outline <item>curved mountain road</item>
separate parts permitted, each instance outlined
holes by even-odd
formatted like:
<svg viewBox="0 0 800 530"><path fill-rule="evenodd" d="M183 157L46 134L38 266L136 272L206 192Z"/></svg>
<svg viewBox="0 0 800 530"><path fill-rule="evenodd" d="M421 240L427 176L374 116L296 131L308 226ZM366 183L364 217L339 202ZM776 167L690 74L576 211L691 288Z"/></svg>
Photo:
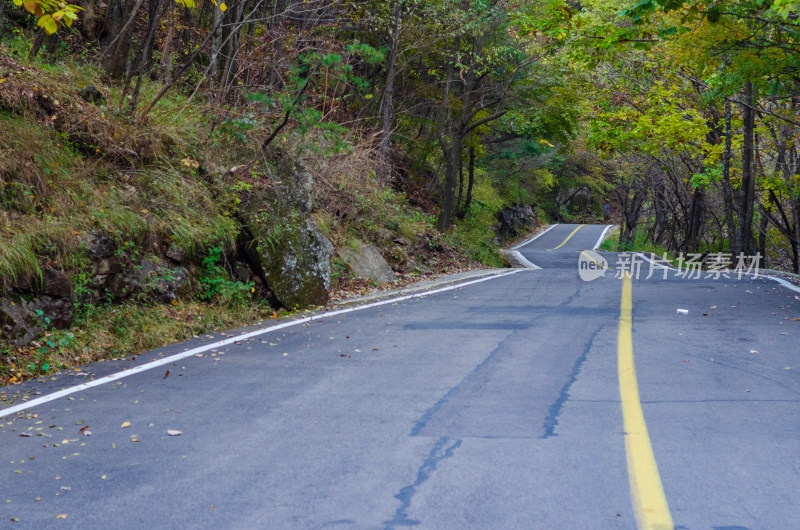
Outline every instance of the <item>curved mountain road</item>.
<svg viewBox="0 0 800 530"><path fill-rule="evenodd" d="M794 529L800 527L796 504L800 483L800 294L766 278L691 277L612 253L591 254L605 226L559 225L515 249L542 270L509 270L422 295L329 313L266 330L256 327L197 339L144 354L135 359L91 365L80 375L59 374L56 379L5 388L0 423L0 528L329 528L386 529L413 526L423 529L590 528Z"/></svg>

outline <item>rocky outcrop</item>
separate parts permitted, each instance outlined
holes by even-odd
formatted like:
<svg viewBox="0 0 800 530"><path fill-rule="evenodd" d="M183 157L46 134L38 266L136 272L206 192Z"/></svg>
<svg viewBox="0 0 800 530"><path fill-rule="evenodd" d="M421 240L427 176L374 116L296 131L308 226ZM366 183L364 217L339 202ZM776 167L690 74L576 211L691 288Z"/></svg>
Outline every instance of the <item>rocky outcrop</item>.
<svg viewBox="0 0 800 530"><path fill-rule="evenodd" d="M0 336L22 346L38 339L50 329L70 327L76 305L116 302L127 299L173 303L192 294L193 289L200 292L208 282L240 282L257 296L266 296L270 303L292 309L327 303L331 276L330 261L334 252L333 246L311 219L313 178L310 172L284 156L272 154L273 173L239 192L237 216L241 224L238 251L216 249L217 259L211 268L204 268L210 249L200 249L192 255L173 241L150 241L145 244L122 242L112 234L96 231L87 235L73 257L81 266L65 271L58 269L58 261L43 256L41 270L5 283L0 293ZM359 270L366 267L375 271L363 273L378 282L394 280L394 274L375 248L367 245L353 266Z"/></svg>
<svg viewBox="0 0 800 530"><path fill-rule="evenodd" d="M371 281L380 284L382 283L393 282L397 280L395 273L377 249L371 244L366 244L359 241L356 249L346 247L338 249L337 253L345 262L355 277Z"/></svg>
<svg viewBox="0 0 800 530"><path fill-rule="evenodd" d="M5 337L12 340L16 346L24 346L37 338L47 329L63 329L69 327L73 321L74 306L71 300L44 295L31 298L19 295L0 298L0 333Z"/></svg>
<svg viewBox="0 0 800 530"><path fill-rule="evenodd" d="M188 293L189 285L189 273L184 267L176 266L166 262L157 256L150 256L129 268L124 274L114 275L109 283L109 292L116 298L120 299L132 296L165 302L170 302L177 299L180 295Z"/></svg>
<svg viewBox="0 0 800 530"><path fill-rule="evenodd" d="M534 212L530 206L524 206L518 205L513 207L502 210L497 213L497 217L499 224L496 230L497 236L502 240L509 240L529 232L538 225L538 221Z"/></svg>
<svg viewBox="0 0 800 530"><path fill-rule="evenodd" d="M279 175L259 188L241 192L238 216L244 228L240 243L253 269L282 306L293 309L327 303L330 284L330 260L334 251L333 246L308 216L312 206L312 176L307 170L283 158L274 161Z"/></svg>

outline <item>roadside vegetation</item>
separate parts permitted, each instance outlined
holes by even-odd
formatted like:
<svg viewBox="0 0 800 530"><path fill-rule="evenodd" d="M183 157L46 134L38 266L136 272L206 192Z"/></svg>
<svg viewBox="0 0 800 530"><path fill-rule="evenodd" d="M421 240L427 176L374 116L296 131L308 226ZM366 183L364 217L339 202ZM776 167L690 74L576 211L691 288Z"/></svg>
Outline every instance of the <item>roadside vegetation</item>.
<svg viewBox="0 0 800 530"><path fill-rule="evenodd" d="M386 285L386 274L400 283L466 268L504 266L497 247L547 222L600 222L606 204L619 228L604 249L763 255L765 266L800 272L800 196L796 70L798 26L796 10L787 3L587 1L504 2L304 1L85 1L78 4L0 1L0 384L104 358L125 355L191 336L272 317ZM381 282L356 274L352 256L372 247L389 267Z"/></svg>

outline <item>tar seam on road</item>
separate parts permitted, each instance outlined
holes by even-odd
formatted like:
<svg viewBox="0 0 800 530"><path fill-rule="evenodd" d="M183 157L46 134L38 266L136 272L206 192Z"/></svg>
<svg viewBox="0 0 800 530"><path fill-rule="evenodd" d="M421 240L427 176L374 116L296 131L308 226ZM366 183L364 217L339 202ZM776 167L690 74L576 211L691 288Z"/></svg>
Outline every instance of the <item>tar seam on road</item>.
<svg viewBox="0 0 800 530"><path fill-rule="evenodd" d="M565 245L577 231L585 225L581 224L576 228L557 246L551 249L548 249L548 251L553 251L558 249Z"/></svg>
<svg viewBox="0 0 800 530"><path fill-rule="evenodd" d="M393 519L385 522L384 530L391 530L398 526L415 526L420 524L420 521L408 519L408 512L411 502L419 487L428 480L432 472L436 470L437 466L440 462L453 456L455 450L461 446L462 440L458 439L450 443L452 439L448 436L443 436L436 443L427 458L419 469L414 483L401 489L395 498L401 501L401 506L397 509Z"/></svg>
<svg viewBox="0 0 800 530"><path fill-rule="evenodd" d="M595 339L605 326L601 325L598 329L593 332L582 353L576 360L566 382L561 389L558 397L548 410L548 414L545 419L543 425L544 433L541 438L546 439L553 436L557 436L555 429L558 424L558 420L562 411L564 405L571 395L569 393L572 386L577 380L578 375L582 366L585 362L592 347Z"/></svg>
<svg viewBox="0 0 800 530"><path fill-rule="evenodd" d="M447 291L518 273L528 269L514 269L508 271L470 281L420 293L417 293L354 307L324 313L288 322L242 334L166 357L112 374L96 380L66 388L56 392L16 405L0 409L0 418L6 417L18 412L26 410L84 390L99 386L190 357L209 350L219 348L233 343L282 329L347 313L399 302L415 298L420 298Z"/></svg>
<svg viewBox="0 0 800 530"><path fill-rule="evenodd" d="M512 337L516 336L517 332L516 330L500 342L495 349L491 351L487 357L480 363L458 383L447 391L443 397L441 398L423 414L413 427L410 433L410 437L418 436L435 414L454 396L481 371L492 362L499 352L505 347L505 343Z"/></svg>
<svg viewBox="0 0 800 530"><path fill-rule="evenodd" d="M647 430L640 399L633 354L632 335L632 282L629 274L625 274L623 278L618 337L618 373L623 419L626 453L631 499L638 526L641 530L670 529L674 527Z"/></svg>

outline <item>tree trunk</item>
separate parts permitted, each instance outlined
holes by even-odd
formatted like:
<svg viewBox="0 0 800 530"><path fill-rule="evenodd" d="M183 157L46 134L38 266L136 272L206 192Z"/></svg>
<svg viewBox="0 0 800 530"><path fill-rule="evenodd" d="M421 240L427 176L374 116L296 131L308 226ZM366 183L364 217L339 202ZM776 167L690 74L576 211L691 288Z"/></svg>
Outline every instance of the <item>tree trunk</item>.
<svg viewBox="0 0 800 530"><path fill-rule="evenodd" d="M138 104L142 80L144 73L148 71L152 63L151 58L155 40L155 34L161 17L162 11L163 0L150 0L150 22L146 39L142 49L138 63L138 75L136 85L129 106L129 115L134 115Z"/></svg>
<svg viewBox="0 0 800 530"><path fill-rule="evenodd" d="M471 205L474 180L475 152L474 147L470 147L469 151L468 174L468 182L465 202L459 214L459 218L463 219L468 214Z"/></svg>
<svg viewBox="0 0 800 530"><path fill-rule="evenodd" d="M686 242L685 246L688 252L692 252L698 249L700 241L700 237L705 220L705 191L701 188L696 188L693 194L690 211Z"/></svg>
<svg viewBox="0 0 800 530"><path fill-rule="evenodd" d="M45 30L40 27L36 34L31 50L29 54L28 60L33 60L36 56L41 48L44 42L46 35Z"/></svg>
<svg viewBox="0 0 800 530"><path fill-rule="evenodd" d="M794 227L794 240L792 245L793 271L796 274L800 274L800 196L792 201L792 215Z"/></svg>
<svg viewBox="0 0 800 530"><path fill-rule="evenodd" d="M444 186L441 204L441 210L438 218L436 228L441 232L445 232L451 225L455 207L455 200L456 196L455 192L459 173L462 139L458 133L451 134L449 149L445 147L446 168Z"/></svg>
<svg viewBox="0 0 800 530"><path fill-rule="evenodd" d="M461 137L450 105L451 87L455 81L454 62L450 56L451 47L446 46L445 54L446 62L443 96L439 119L437 124L440 144L445 162L445 178L440 205L441 209L437 221L437 231L444 232L449 228L452 220L459 163L461 151ZM461 47L461 39L456 36L452 50L456 53Z"/></svg>
<svg viewBox="0 0 800 530"><path fill-rule="evenodd" d="M83 0L79 2L79 4L83 10L79 12L79 18L81 22L80 32L86 40L90 42L96 42L99 37L100 23L98 11L98 6L99 2L96 0Z"/></svg>
<svg viewBox="0 0 800 530"><path fill-rule="evenodd" d="M743 110L742 182L739 193L739 221L737 226L735 254L743 253L751 255L754 250L753 226L755 189L754 160L754 143L755 113L753 107L754 97L752 83L747 81L745 87Z"/></svg>
<svg viewBox="0 0 800 530"><path fill-rule="evenodd" d="M398 47L401 7L401 1L394 0L390 9L391 25L387 63L387 71L381 106L381 129L379 137L378 154L378 169L377 173L379 182L386 182L391 178L392 161L391 133L393 129L394 113L394 89L396 73L396 56Z"/></svg>
<svg viewBox="0 0 800 530"><path fill-rule="evenodd" d="M722 182L723 198L729 248L735 253L735 234L736 230L734 204L734 195L730 180L730 168L732 155L731 151L732 147L732 139L733 133L731 125L732 113L730 100L726 99L725 104L724 118L725 122L725 133L722 176Z"/></svg>
<svg viewBox="0 0 800 530"><path fill-rule="evenodd" d="M651 235L651 241L658 245L662 244L667 231L667 221L666 200L665 188L663 180L659 180L656 184L654 195L654 224L653 231Z"/></svg>
<svg viewBox="0 0 800 530"><path fill-rule="evenodd" d="M215 30L211 39L210 44L211 51L210 52L209 65L207 71L208 85L212 90L216 85L217 78L219 67L219 62L220 46L222 39L222 32L220 28L222 18L225 14L219 8L215 7L213 9L212 26Z"/></svg>
<svg viewBox="0 0 800 530"><path fill-rule="evenodd" d="M224 98L227 99L230 88L236 84L237 78L238 62L240 39L243 24L244 12L248 2L242 0L236 7L233 14L234 19L229 21L231 34L228 39L226 59L222 77L222 83L225 88L224 93Z"/></svg>
<svg viewBox="0 0 800 530"><path fill-rule="evenodd" d="M133 6L132 1L118 0L112 0L107 17L111 22L106 26L110 29L108 36L111 41L110 48L106 54L105 69L107 74L113 79L120 79L129 74L128 65L133 33L135 26L133 22L144 0L137 0Z"/></svg>
<svg viewBox="0 0 800 530"><path fill-rule="evenodd" d="M463 162L464 161L460 161L459 170L458 195L456 201L456 216L460 218L463 197L464 185Z"/></svg>
<svg viewBox="0 0 800 530"><path fill-rule="evenodd" d="M169 84L171 80L172 66L172 61L174 50L175 27L177 26L177 21L172 18L172 13L174 2L169 1L166 14L168 30L162 46L160 62L158 72L158 78L162 83Z"/></svg>
<svg viewBox="0 0 800 530"><path fill-rule="evenodd" d="M761 259L758 265L761 268L766 268L766 243L768 238L767 231L769 227L769 222L766 216L763 215L759 223L759 234L757 240L754 236L754 242L757 241L757 251L760 255Z"/></svg>
<svg viewBox="0 0 800 530"><path fill-rule="evenodd" d="M641 209L644 203L644 195L640 192L636 190L626 190L625 195L620 202L622 207L623 221L618 246L618 251L623 252L631 250L635 241L636 230Z"/></svg>
<svg viewBox="0 0 800 530"><path fill-rule="evenodd" d="M0 1L0 40L2 40L3 33L4 19L4 10L6 2L4 1Z"/></svg>

